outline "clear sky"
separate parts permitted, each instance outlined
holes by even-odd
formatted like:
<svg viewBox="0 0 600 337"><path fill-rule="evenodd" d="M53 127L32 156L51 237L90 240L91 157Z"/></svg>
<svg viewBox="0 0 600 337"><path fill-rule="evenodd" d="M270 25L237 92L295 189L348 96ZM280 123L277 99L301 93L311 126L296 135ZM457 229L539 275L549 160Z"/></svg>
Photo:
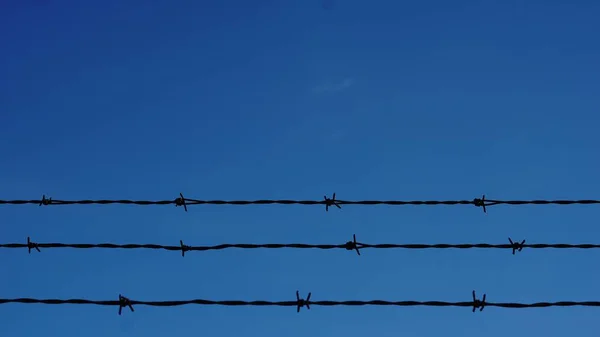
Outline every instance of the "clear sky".
<svg viewBox="0 0 600 337"><path fill-rule="evenodd" d="M186 197L202 199L319 199L336 191L339 199L472 199L484 194L495 199L599 198L600 192L599 168L600 8L599 1L350 1L238 1L30 1L2 1L0 12L0 199L36 199L45 194L56 199L175 199L181 191ZM0 250L0 297L117 299L119 293L138 300L193 299L294 300L296 289L315 300L470 300L471 290L487 294L489 302L525 302L600 299L599 251L525 250L513 257L510 250L364 250L362 256L343 250L228 250L185 254L164 251L47 249L28 255L26 248ZM319 206L192 206L187 213L173 206L88 205L46 207L0 206L0 241L24 243L28 235L36 242L98 243L103 242L208 245L226 243L345 243L353 234L366 243L506 243L508 237L530 243L599 243L598 206L493 206L485 214L474 206L426 207L349 206L327 212ZM314 307L297 315L294 307L144 307L117 316L117 307L6 304L0 306L1 336L158 336L175 335L238 336L242 334L266 336L503 336L508 333L560 336L576 331L577 336L597 336L599 310L592 308L511 309L491 308L473 314L470 308Z"/></svg>

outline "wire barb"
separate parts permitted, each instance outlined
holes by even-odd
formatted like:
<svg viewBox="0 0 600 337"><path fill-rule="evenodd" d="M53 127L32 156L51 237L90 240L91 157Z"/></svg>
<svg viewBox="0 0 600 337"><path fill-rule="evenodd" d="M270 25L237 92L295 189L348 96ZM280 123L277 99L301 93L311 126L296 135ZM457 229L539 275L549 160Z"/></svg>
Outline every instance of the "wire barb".
<svg viewBox="0 0 600 337"><path fill-rule="evenodd" d="M30 239L30 237L27 237L27 245L29 255L30 253L32 248L38 250L36 251L41 252L37 243L32 242Z"/></svg>
<svg viewBox="0 0 600 337"><path fill-rule="evenodd" d="M125 307L130 307L128 308L132 311L130 312L134 312L134 309L131 302L128 298L123 296L120 293L119 296L119 307L118 314L121 315L122 313L122 309Z"/></svg>
<svg viewBox="0 0 600 337"><path fill-rule="evenodd" d="M475 312L476 309L479 308L479 311L483 311L484 308L486 304L486 294L483 295L482 300L478 300L476 297L476 294L474 289L472 292L473 303L473 307L472 312Z"/></svg>
<svg viewBox="0 0 600 337"><path fill-rule="evenodd" d="M335 206L339 209L341 209L341 207L339 201L336 200L336 193L333 193L332 197L331 199L326 196L324 196L324 202L326 207L326 211L328 211L330 206Z"/></svg>
<svg viewBox="0 0 600 337"><path fill-rule="evenodd" d="M478 197L473 200L473 204L477 207L482 207L484 213L487 213L486 206L485 193L480 200Z"/></svg>
<svg viewBox="0 0 600 337"><path fill-rule="evenodd" d="M299 313L301 308L305 306L306 306L307 309L310 310L310 304L311 292L309 292L307 298L305 299L300 298L299 293L299 291L296 291L297 307L297 312Z"/></svg>
<svg viewBox="0 0 600 337"><path fill-rule="evenodd" d="M180 240L180 243L182 255L183 258L185 256L185 252L191 250L191 246L185 245L184 244L182 240Z"/></svg>
<svg viewBox="0 0 600 337"><path fill-rule="evenodd" d="M180 193L180 197L175 199L175 207L182 206L184 207L184 211L186 212L188 211L187 209L186 200L182 194L183 193Z"/></svg>
<svg viewBox="0 0 600 337"><path fill-rule="evenodd" d="M515 252L517 251L521 252L524 247L526 240L522 240L522 242L513 242L510 237L508 239L510 243L512 250L512 254L515 255Z"/></svg>
<svg viewBox="0 0 600 337"><path fill-rule="evenodd" d="M40 199L39 206L45 205L44 206L50 205L52 203L52 199L51 197L47 199L44 194L41 200Z"/></svg>
<svg viewBox="0 0 600 337"><path fill-rule="evenodd" d="M345 245L345 249L348 250L356 250L357 253L360 257L359 245L360 245L356 240L356 236L357 235L353 234L353 241L347 241Z"/></svg>

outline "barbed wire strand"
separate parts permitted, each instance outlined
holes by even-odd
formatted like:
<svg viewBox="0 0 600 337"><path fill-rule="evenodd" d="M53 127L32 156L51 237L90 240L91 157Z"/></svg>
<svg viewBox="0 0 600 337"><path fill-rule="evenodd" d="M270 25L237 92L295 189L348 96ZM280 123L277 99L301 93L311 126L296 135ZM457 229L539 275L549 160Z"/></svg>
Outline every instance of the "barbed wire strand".
<svg viewBox="0 0 600 337"><path fill-rule="evenodd" d="M39 252L41 248L62 248L85 249L101 248L104 249L148 249L174 251L181 251L183 257L187 251L200 251L219 250L235 248L242 249L280 249L284 248L301 249L320 249L324 250L337 249L355 250L360 256L360 250L365 248L380 249L511 249L513 254L518 251L522 251L523 248L544 249L596 249L600 248L600 244L588 244L547 243L527 244L525 239L520 242L508 238L509 243L504 244L474 243L451 244L447 243L431 244L369 244L356 241L356 235L353 235L353 240L345 242L344 244L313 244L291 243L285 244L279 243L257 244L242 243L240 244L223 244L208 246L195 246L185 245L181 239L180 246L152 244L125 244L103 243L94 244L86 243L40 243L32 242L28 236L27 243L6 243L0 244L0 248L28 248L29 254L33 248Z"/></svg>
<svg viewBox="0 0 600 337"><path fill-rule="evenodd" d="M20 205L27 204L37 204L40 206L58 205L115 204L146 205L169 205L182 206L187 212L187 207L193 205L264 205L277 204L290 205L294 204L305 205L325 205L326 211L331 207L336 207L341 209L341 205L392 205L396 206L407 205L474 205L477 207L482 207L485 213L487 207L497 205L546 205L551 204L555 205L592 204L600 204L600 200L500 200L486 199L484 194L482 198L476 198L472 200L430 200L412 201L390 200L361 200L355 201L341 200L337 200L334 192L332 198L324 196L323 200L287 200L287 199L275 200L204 200L184 198L183 194L180 193L180 197L170 200L160 200L156 201L144 200L108 200L104 199L98 200L60 200L46 197L44 194L41 199L23 200L0 200L0 204Z"/></svg>
<svg viewBox="0 0 600 337"><path fill-rule="evenodd" d="M474 313L478 308L481 312L486 306L506 308L531 308L564 307L582 306L589 307L600 307L600 301L584 301L580 302L572 301L521 303L497 303L487 302L485 293L481 300L476 298L475 290L472 294L472 300L461 302L429 301L395 301L379 300L361 301L357 300L339 301L324 300L320 301L310 301L311 293L304 300L296 291L296 300L290 301L270 301L260 300L254 301L232 300L223 300L219 301L202 299L161 301L144 301L132 300L119 294L119 300L106 300L68 299L44 299L24 298L0 299L0 304L14 303L29 304L47 304L54 305L65 304L111 306L119 306L119 316L123 308L127 307L134 312L133 305L142 305L160 307L166 307L188 305L192 304L199 305L244 306L271 306L296 307L298 313L303 306L310 310L310 305L317 306L400 306L404 307L413 306L452 307L471 307Z"/></svg>

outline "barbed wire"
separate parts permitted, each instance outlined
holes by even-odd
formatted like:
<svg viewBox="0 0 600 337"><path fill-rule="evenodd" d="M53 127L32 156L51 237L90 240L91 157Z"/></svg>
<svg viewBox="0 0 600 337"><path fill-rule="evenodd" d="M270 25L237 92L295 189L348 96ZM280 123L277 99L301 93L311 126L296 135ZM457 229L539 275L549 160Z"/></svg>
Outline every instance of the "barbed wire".
<svg viewBox="0 0 600 337"><path fill-rule="evenodd" d="M22 205L25 204L37 204L40 206L58 205L115 204L146 205L169 205L182 206L187 213L187 206L208 204L215 205L264 205L277 204L290 205L294 204L305 205L324 205L327 212L331 206L341 209L341 205L392 205L396 206L409 205L473 205L477 207L482 207L484 212L487 212L487 207L497 205L545 205L552 204L556 205L591 204L600 204L600 200L500 200L486 199L484 194L482 198L476 198L472 200L448 200L444 201L436 200L409 201L393 200L361 200L357 201L337 200L334 192L332 198L325 196L323 200L287 200L287 199L275 200L204 200L184 198L183 194L180 193L180 197L172 200L161 200L157 201L143 200L108 200L104 199L100 200L62 200L47 198L43 194L42 199L22 200L0 200L0 204Z"/></svg>
<svg viewBox="0 0 600 337"><path fill-rule="evenodd" d="M66 304L112 306L118 306L120 316L123 308L127 307L133 312L133 305L141 305L163 307L179 306L192 304L201 305L242 306L271 306L296 307L298 313L303 306L310 310L310 305L317 306L399 306L403 307L414 306L449 307L471 307L474 313L478 308L481 312L486 306L506 308L531 308L564 307L582 306L589 307L600 307L600 301L584 301L580 302L570 301L526 303L496 303L486 302L486 293L481 300L477 299L475 291L472 292L472 300L461 302L429 301L393 301L379 300L361 301L357 300L341 301L324 300L320 301L311 301L311 292L306 299L301 298L298 291L296 291L296 300L290 301L270 301L260 300L254 301L232 300L223 300L219 301L202 299L161 301L142 301L132 300L120 294L118 300L58 299L40 299L26 298L0 299L0 304L14 303L29 304L49 304L53 305Z"/></svg>
<svg viewBox="0 0 600 337"><path fill-rule="evenodd" d="M428 244L372 244L357 242L356 235L353 235L353 240L340 244L309 244L295 243L283 244L279 243L257 244L223 244L208 246L195 246L185 245L181 239L179 246L152 244L125 244L103 243L94 244L86 243L40 243L32 242L29 236L26 243L6 243L0 244L0 248L27 248L30 254L32 249L34 249L40 252L40 248L63 248L86 249L100 248L105 249L152 249L157 250L180 251L183 257L187 251L200 251L219 250L235 248L242 249L280 249L284 248L303 249L320 249L324 250L339 249L354 250L359 256L361 249L369 248L378 249L491 249L511 249L513 255L524 248L543 249L596 249L600 248L600 244L575 244L557 243L549 244L545 243L529 244L525 244L526 240L519 242L508 238L509 243L501 244L478 243L448 244L450 243Z"/></svg>

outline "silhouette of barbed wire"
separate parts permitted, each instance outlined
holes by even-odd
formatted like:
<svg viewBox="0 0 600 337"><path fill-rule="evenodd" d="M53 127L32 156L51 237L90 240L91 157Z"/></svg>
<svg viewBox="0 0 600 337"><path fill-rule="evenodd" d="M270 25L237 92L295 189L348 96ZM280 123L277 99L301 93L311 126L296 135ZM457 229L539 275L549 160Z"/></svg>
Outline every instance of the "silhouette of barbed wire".
<svg viewBox="0 0 600 337"><path fill-rule="evenodd" d="M547 205L600 204L600 200L500 200L486 199L485 195L481 198L476 198L472 200L423 200L419 201L383 200L361 200L355 201L341 200L337 200L334 192L332 199L325 196L323 200L289 200L285 199L275 200L204 200L184 198L180 192L180 197L170 200L160 200L156 201L144 200L109 200L105 199L97 200L61 200L48 198L44 195L42 199L22 200L0 200L0 204L11 205L36 204L40 206L57 205L115 204L146 205L168 205L183 206L187 212L187 206L196 205L268 205L275 204L290 205L294 204L303 205L325 205L327 211L332 206L339 208L343 205L391 205L395 206L410 205L473 205L477 207L482 207L485 213L487 207L497 205Z"/></svg>
<svg viewBox="0 0 600 337"><path fill-rule="evenodd" d="M134 312L133 305L142 305L160 307L191 305L248 306L271 306L296 307L298 313L303 306L310 310L311 306L393 306L406 307L419 306L442 307L471 307L473 312L477 309L481 311L486 307L519 308L574 307L572 306L600 307L600 301L583 301L579 302L573 301L522 303L509 302L501 303L486 302L486 295L480 300L476 298L475 291L472 291L472 301L453 302L437 301L396 301L378 300L362 301L358 300L336 301L328 300L310 301L311 293L303 300L296 291L296 300L282 301L274 301L258 300L254 301L234 300L212 300L202 299L159 301L144 301L132 300L119 294L119 300L60 299L42 299L26 298L0 299L0 304L16 303L27 304L45 304L56 305L65 304L111 306L118 306L120 315L122 308L128 307Z"/></svg>
<svg viewBox="0 0 600 337"><path fill-rule="evenodd" d="M360 256L360 250L369 248L376 249L511 249L513 253L520 251L524 248L543 249L596 249L600 248L600 244L592 244L588 243L580 244L556 243L542 243L526 244L525 240L514 242L511 238L507 238L509 243L500 244L480 243L463 243L453 244L449 243L427 244L416 243L396 244L372 244L357 242L356 235L353 235L353 240L340 244L315 244L293 243L270 243L262 244L240 243L236 244L230 243L207 246L195 246L185 245L181 239L179 245L142 244L88 243L40 243L32 242L28 236L27 243L4 243L0 244L0 248L27 248L31 253L31 249L35 249L39 252L41 248L58 248L91 249L97 248L106 249L148 249L174 251L181 251L183 257L187 251L204 251L230 249L281 249L285 248L296 249L318 249L327 250L336 249L355 250Z"/></svg>

